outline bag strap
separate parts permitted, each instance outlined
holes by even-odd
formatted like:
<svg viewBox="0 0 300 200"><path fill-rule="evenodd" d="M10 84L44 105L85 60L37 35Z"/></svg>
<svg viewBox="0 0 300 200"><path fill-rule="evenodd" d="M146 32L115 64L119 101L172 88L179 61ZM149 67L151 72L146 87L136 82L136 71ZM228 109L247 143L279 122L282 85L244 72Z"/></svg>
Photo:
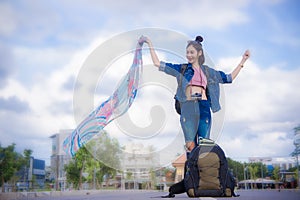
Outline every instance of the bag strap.
<svg viewBox="0 0 300 200"><path fill-rule="evenodd" d="M205 74L208 80L209 75L208 68L208 67L204 65L203 67L205 70L206 74Z"/></svg>
<svg viewBox="0 0 300 200"><path fill-rule="evenodd" d="M188 65L186 64L182 64L180 71L181 76L180 77L178 86L182 87L181 86L182 84L182 78L186 70Z"/></svg>
<svg viewBox="0 0 300 200"><path fill-rule="evenodd" d="M209 75L208 66L203 65L203 68L205 69L206 75L205 73L207 80L208 83ZM208 93L207 95L208 90L206 90L206 94L208 97Z"/></svg>

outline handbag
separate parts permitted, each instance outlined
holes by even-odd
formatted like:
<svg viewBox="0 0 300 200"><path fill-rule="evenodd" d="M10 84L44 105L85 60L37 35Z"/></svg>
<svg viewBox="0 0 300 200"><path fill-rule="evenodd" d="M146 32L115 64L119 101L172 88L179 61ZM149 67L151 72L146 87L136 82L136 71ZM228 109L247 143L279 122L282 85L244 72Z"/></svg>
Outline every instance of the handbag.
<svg viewBox="0 0 300 200"><path fill-rule="evenodd" d="M178 114L181 115L181 106L179 101L174 97L175 101L175 109Z"/></svg>

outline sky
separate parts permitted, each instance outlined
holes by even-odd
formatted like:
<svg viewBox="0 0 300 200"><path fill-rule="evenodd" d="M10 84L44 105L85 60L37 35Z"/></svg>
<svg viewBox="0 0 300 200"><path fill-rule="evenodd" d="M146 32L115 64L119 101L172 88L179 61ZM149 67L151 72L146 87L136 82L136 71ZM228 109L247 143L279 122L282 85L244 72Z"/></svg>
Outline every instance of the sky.
<svg viewBox="0 0 300 200"><path fill-rule="evenodd" d="M293 150L294 128L300 124L300 78L300 65L298 60L300 51L300 29L299 2L295 0L231 0L227 1L209 0L195 0L161 1L157 0L147 1L129 0L125 1L81 0L44 1L24 0L0 0L0 144L5 147L15 142L17 151L22 151L26 148L32 149L34 158L43 159L49 164L51 152L51 141L49 137L63 129L74 129L77 123L74 116L74 97L76 83L84 63L91 53L105 42L126 32L146 30L166 30L166 32L175 32L192 40L199 34L204 37L203 48L213 62L214 68L230 73L239 62L246 48L251 51L251 56L233 84L224 85L225 105L223 111L224 119L219 122L220 132L215 139L229 157L238 160L245 160L249 157L257 156L274 158L281 157L287 158ZM122 140L122 144L132 141L149 145L167 146L169 141L174 139L180 128L179 119L173 108L173 94L154 84L141 90L132 107L128 112L131 122L140 127L144 127L151 123L150 109L157 104L166 111L164 133L158 132L152 135L145 132L143 139L122 133L120 126L113 124L106 128L113 136ZM97 89L93 91L95 106L100 103L112 93L118 81L130 66L133 56L129 53L115 59L110 66L106 66L106 74L99 75ZM148 36L153 40L154 46L159 46L159 39L167 36L145 31L143 34ZM149 53L145 48L144 57L145 71L152 67ZM160 59L173 59L162 52L158 52ZM183 58L186 43L180 40L178 45L182 46ZM180 59L175 59L168 62L179 62ZM116 65L124 67L121 69L115 68ZM128 42L120 40L120 44ZM163 79L168 75L162 75Z"/></svg>

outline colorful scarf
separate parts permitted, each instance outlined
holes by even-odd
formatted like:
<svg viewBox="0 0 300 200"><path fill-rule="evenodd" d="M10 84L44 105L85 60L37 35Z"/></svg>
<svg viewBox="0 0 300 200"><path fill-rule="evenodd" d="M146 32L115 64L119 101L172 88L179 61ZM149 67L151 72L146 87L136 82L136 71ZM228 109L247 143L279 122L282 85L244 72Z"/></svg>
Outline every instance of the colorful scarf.
<svg viewBox="0 0 300 200"><path fill-rule="evenodd" d="M124 114L129 109L133 102L136 96L139 83L140 76L142 71L142 46L146 38L141 37L138 43L136 48L132 65L126 75L123 79L120 84L115 91L112 96L111 96L93 111L91 112L63 142L63 148L66 153L74 156L79 149L88 142L105 127L105 126L118 117Z"/></svg>

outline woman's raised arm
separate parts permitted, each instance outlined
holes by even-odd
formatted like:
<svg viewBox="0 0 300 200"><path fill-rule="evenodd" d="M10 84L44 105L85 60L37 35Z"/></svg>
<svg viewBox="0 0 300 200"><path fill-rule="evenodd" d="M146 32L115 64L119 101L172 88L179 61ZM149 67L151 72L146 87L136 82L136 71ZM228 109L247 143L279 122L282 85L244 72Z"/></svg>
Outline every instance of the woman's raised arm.
<svg viewBox="0 0 300 200"><path fill-rule="evenodd" d="M232 71L231 76L232 74L232 80L234 80L237 76L242 68L243 68L244 64L250 56L250 51L248 50L247 49L243 55L243 57L241 61L236 68Z"/></svg>
<svg viewBox="0 0 300 200"><path fill-rule="evenodd" d="M153 64L157 67L161 66L160 65L160 61L156 53L152 43L150 39L147 37L145 37L143 36L145 40L145 43L147 43L149 47L150 53L152 60Z"/></svg>

